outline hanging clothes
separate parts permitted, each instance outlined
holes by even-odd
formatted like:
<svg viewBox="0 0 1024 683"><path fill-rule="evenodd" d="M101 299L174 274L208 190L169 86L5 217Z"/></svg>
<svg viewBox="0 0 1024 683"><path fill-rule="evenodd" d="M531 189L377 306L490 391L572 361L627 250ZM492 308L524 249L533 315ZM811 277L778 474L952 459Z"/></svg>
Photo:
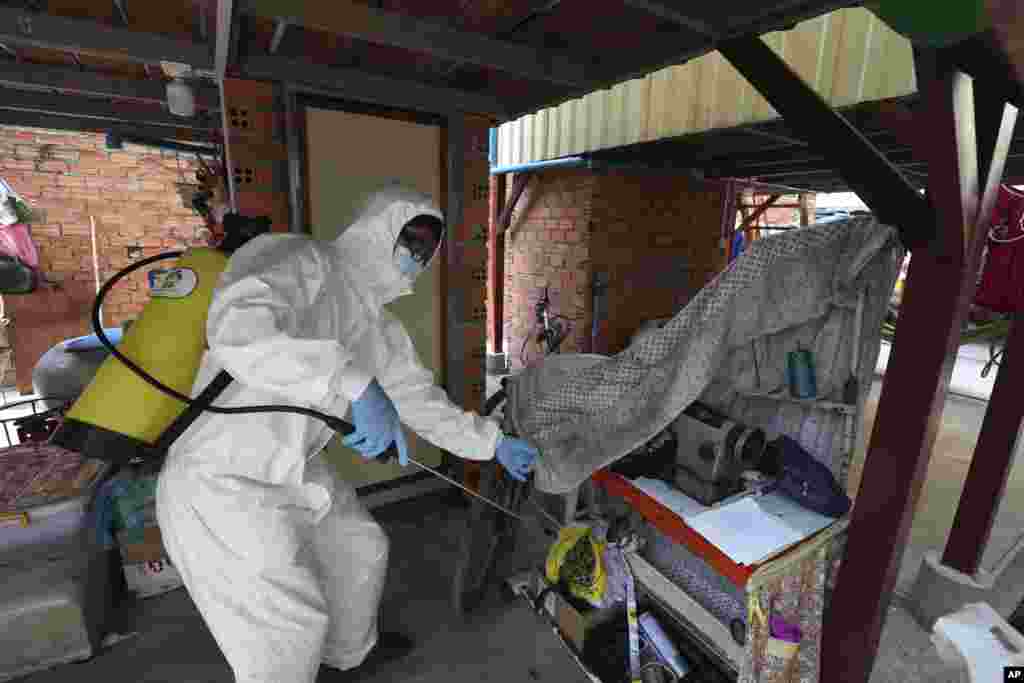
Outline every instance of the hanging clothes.
<svg viewBox="0 0 1024 683"><path fill-rule="evenodd" d="M981 277L974 298L975 304L999 313L1015 313L1024 309L1024 193L1004 184L999 190L999 195L993 212L981 268Z"/></svg>
<svg viewBox="0 0 1024 683"><path fill-rule="evenodd" d="M23 223L18 223L10 225L0 226L0 253L17 258L33 269L39 269L39 258L38 251L30 233L29 226Z"/></svg>

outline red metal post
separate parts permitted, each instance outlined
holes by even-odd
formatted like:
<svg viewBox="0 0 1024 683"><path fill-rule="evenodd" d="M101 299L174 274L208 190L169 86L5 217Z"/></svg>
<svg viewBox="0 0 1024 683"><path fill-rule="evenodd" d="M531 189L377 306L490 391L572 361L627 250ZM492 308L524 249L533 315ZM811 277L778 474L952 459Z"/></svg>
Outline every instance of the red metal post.
<svg viewBox="0 0 1024 683"><path fill-rule="evenodd" d="M506 174L490 175L490 193L491 199L488 244L488 270L489 306L488 315L493 353L500 354L504 352L503 302L504 288L504 257L505 253L504 228L500 223L504 211L506 190Z"/></svg>
<svg viewBox="0 0 1024 683"><path fill-rule="evenodd" d="M978 569L982 555L986 547L1013 460L1024 411L1024 404L1019 393L1024 384L1024 325L1019 319L1014 322L988 405L983 424L941 563L967 575L974 575Z"/></svg>
<svg viewBox="0 0 1024 683"><path fill-rule="evenodd" d="M920 156L929 162L929 194L934 212L934 237L913 252L894 345L885 379L859 491L853 511L845 555L825 619L822 646L822 680L831 683L867 683L873 667L882 630L941 415L963 320L972 298L981 238L973 230L977 214L978 184L972 85L964 74L954 73L922 84L924 100L919 123ZM926 226L902 226L907 230Z"/></svg>
<svg viewBox="0 0 1024 683"><path fill-rule="evenodd" d="M987 408L981 431L942 560L943 564L967 575L974 575L979 568L1002 497L1015 452L1018 435L1024 414L1024 403L1016 393L1024 383L1024 365L1019 354L1017 365L1010 363L1011 350L1022 355L1024 347L1024 326L1018 319L1013 325L1003 358ZM978 130L979 164L986 173L985 191L976 229L986 234L1018 114L1016 108L1005 104L999 96L986 92L976 100Z"/></svg>

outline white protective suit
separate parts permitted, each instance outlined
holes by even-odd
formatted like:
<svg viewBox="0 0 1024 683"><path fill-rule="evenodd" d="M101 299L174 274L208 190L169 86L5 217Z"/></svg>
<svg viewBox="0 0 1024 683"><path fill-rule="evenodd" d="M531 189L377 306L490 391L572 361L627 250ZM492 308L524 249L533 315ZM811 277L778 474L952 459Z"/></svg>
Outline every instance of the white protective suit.
<svg viewBox="0 0 1024 683"><path fill-rule="evenodd" d="M294 414L217 415L206 412L174 443L159 479L156 510L168 553L240 683L312 683L321 661L344 670L359 665L376 643L378 607L386 574L388 538L358 500L352 486L336 479L319 454L333 434L321 421ZM416 214L441 215L426 197L393 187L372 197L357 220L332 244L297 235L264 235L234 253L214 295L207 328L209 347L192 392L195 396L224 368L236 379L215 402L222 406L286 404L310 407L341 417L374 376L393 401L403 422L430 442L468 460L492 459L500 433L496 423L454 406L420 362L404 326L381 306L413 290L393 263L393 247L401 227Z"/></svg>

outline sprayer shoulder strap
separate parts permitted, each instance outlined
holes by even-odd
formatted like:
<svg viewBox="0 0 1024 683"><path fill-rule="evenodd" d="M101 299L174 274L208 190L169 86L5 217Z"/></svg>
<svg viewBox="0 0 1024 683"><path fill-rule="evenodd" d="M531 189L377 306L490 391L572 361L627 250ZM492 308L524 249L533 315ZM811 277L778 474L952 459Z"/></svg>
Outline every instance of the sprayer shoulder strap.
<svg viewBox="0 0 1024 683"><path fill-rule="evenodd" d="M154 446L154 450L162 457L167 451L173 442L186 431L191 424L205 411L233 380L230 374L225 370L221 370L215 377L182 413L164 430Z"/></svg>

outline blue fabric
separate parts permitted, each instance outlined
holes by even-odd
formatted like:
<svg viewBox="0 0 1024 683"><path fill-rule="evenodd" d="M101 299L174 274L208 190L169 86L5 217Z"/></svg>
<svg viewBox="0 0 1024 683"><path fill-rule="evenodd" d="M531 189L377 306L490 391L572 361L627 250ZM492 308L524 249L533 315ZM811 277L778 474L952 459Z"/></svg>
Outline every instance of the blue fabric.
<svg viewBox="0 0 1024 683"><path fill-rule="evenodd" d="M106 550L113 548L115 544L114 533L115 529L116 503L117 499L126 494L130 487L131 482L127 480L114 478L104 483L97 492L94 504L94 520L97 545Z"/></svg>
<svg viewBox="0 0 1024 683"><path fill-rule="evenodd" d="M507 437L502 437L498 444L495 455L496 459L500 462L512 477L520 481L526 480L538 455L538 451L525 440Z"/></svg>
<svg viewBox="0 0 1024 683"><path fill-rule="evenodd" d="M408 448L397 410L392 402L375 378L359 398L352 403L351 410L356 431L342 439L343 444L358 451L365 458L374 458L380 456L394 441L399 453L399 464L403 466L408 465Z"/></svg>
<svg viewBox="0 0 1024 683"><path fill-rule="evenodd" d="M93 334L67 340L63 342L65 350L75 352L92 350L104 348L97 335ZM116 345L121 342L123 335L123 330L120 328L104 328L104 333L112 344Z"/></svg>
<svg viewBox="0 0 1024 683"><path fill-rule="evenodd" d="M826 466L817 460L790 437L783 435L776 442L780 452L782 473L778 482L778 491L806 508L826 516L836 518L846 514L851 506L851 501Z"/></svg>
<svg viewBox="0 0 1024 683"><path fill-rule="evenodd" d="M745 249L746 243L744 232L741 230L737 230L734 234L732 245L732 251L730 261L734 260L741 255Z"/></svg>

